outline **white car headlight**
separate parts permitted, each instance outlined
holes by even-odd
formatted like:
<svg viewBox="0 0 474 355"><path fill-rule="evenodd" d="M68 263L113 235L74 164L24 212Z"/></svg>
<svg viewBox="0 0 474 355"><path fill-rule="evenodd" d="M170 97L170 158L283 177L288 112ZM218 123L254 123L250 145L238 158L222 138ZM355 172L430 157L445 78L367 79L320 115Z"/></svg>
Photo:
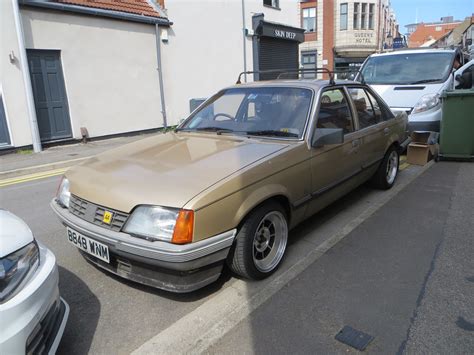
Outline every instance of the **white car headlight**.
<svg viewBox="0 0 474 355"><path fill-rule="evenodd" d="M61 206L66 207L64 208L69 208L70 197L71 195L69 189L69 180L65 177L63 177L59 186L57 193L57 200Z"/></svg>
<svg viewBox="0 0 474 355"><path fill-rule="evenodd" d="M414 114L426 111L435 107L440 104L440 99L438 94L428 94L423 96L422 96L415 106L414 107L411 113Z"/></svg>
<svg viewBox="0 0 474 355"><path fill-rule="evenodd" d="M124 232L138 236L150 240L161 240L171 242L173 235L175 226L179 213L180 209L173 209L156 206L138 206L133 212L129 218L124 228Z"/></svg>
<svg viewBox="0 0 474 355"><path fill-rule="evenodd" d="M0 303L4 303L15 295L15 291L19 290L19 286L25 281L26 282L31 274L35 272L39 264L39 248L35 241L26 246L0 259Z"/></svg>

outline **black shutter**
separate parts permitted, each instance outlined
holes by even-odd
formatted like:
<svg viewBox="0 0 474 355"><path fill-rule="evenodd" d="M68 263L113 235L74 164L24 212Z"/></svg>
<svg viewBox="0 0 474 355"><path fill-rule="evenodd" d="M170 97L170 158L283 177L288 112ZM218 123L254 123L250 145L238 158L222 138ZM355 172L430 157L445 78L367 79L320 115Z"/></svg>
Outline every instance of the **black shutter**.
<svg viewBox="0 0 474 355"><path fill-rule="evenodd" d="M299 68L298 60L298 42L277 39L269 37L264 37L260 37L259 56L259 62L260 70L285 69L294 70ZM260 80L269 80L276 79L279 74L277 73L269 73L267 74L260 74ZM285 75L285 78L296 77L296 73L295 75Z"/></svg>

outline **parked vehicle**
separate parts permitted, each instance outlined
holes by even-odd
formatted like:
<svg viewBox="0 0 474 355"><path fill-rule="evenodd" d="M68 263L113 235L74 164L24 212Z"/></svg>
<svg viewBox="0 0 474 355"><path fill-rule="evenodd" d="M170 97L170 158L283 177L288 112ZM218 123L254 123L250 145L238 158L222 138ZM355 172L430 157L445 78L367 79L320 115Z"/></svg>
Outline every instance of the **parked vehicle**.
<svg viewBox="0 0 474 355"><path fill-rule="evenodd" d="M388 189L395 183L398 171L399 153L408 142L405 135L407 117L405 113L393 114L383 100L367 85L345 81L338 82L306 79L259 82L232 86L217 93L201 105L173 132L148 138L104 153L66 172L51 206L67 229L66 238L79 249L87 260L110 272L138 282L174 292L189 292L215 281L226 263L234 273L248 279L261 279L273 273L281 262L286 249L289 230L305 219L369 179L379 188Z"/></svg>
<svg viewBox="0 0 474 355"><path fill-rule="evenodd" d="M0 354L54 354L58 346L66 324L69 312L68 304L59 296L58 281L58 273L55 257L52 252L36 240L27 225L19 218L11 213L0 209L0 317L1 321L0 344Z"/></svg>
<svg viewBox="0 0 474 355"><path fill-rule="evenodd" d="M468 67L472 67L472 63L466 67L456 69L458 64L463 65L463 58L459 50L452 49L448 50L442 49L418 49L414 50L403 50L370 55L364 63L357 78L368 84L385 100L393 111L405 111L408 115L408 125L409 131L432 131L439 132L442 115L442 108L440 97L443 91L454 89L459 83L455 78L463 73Z"/></svg>

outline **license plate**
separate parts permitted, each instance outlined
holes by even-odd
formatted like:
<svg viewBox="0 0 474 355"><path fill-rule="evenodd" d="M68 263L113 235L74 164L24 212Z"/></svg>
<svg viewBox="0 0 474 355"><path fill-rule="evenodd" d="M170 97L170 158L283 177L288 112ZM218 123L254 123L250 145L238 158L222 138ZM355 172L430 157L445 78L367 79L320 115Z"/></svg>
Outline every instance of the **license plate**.
<svg viewBox="0 0 474 355"><path fill-rule="evenodd" d="M71 229L67 226L67 235L68 241L80 249L108 263L110 263L109 251L108 246L104 244L83 235L78 232Z"/></svg>

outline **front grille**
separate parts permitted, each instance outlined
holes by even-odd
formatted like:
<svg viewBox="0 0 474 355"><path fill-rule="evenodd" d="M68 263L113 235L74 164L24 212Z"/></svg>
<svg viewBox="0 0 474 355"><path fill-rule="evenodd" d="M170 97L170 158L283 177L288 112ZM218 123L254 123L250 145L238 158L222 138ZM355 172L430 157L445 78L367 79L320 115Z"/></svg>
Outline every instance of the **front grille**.
<svg viewBox="0 0 474 355"><path fill-rule="evenodd" d="M126 221L129 216L129 214L102 206L93 203L82 199L74 195L71 195L69 207L69 211L73 214L80 218L92 223L111 230L116 231L121 231L122 228ZM110 224L104 222L103 219L105 211L112 213L112 218Z"/></svg>
<svg viewBox="0 0 474 355"><path fill-rule="evenodd" d="M96 210L93 223L116 231L120 231L125 223L128 217L128 214L122 213L123 212L114 211L111 223L109 224L103 222L103 219L105 211L107 211L112 212L108 209L106 209L102 207L98 206Z"/></svg>
<svg viewBox="0 0 474 355"><path fill-rule="evenodd" d="M45 316L34 329L27 340L25 353L28 355L33 354L47 354L49 351L53 343L61 323L65 311L65 307L58 299L50 308Z"/></svg>

